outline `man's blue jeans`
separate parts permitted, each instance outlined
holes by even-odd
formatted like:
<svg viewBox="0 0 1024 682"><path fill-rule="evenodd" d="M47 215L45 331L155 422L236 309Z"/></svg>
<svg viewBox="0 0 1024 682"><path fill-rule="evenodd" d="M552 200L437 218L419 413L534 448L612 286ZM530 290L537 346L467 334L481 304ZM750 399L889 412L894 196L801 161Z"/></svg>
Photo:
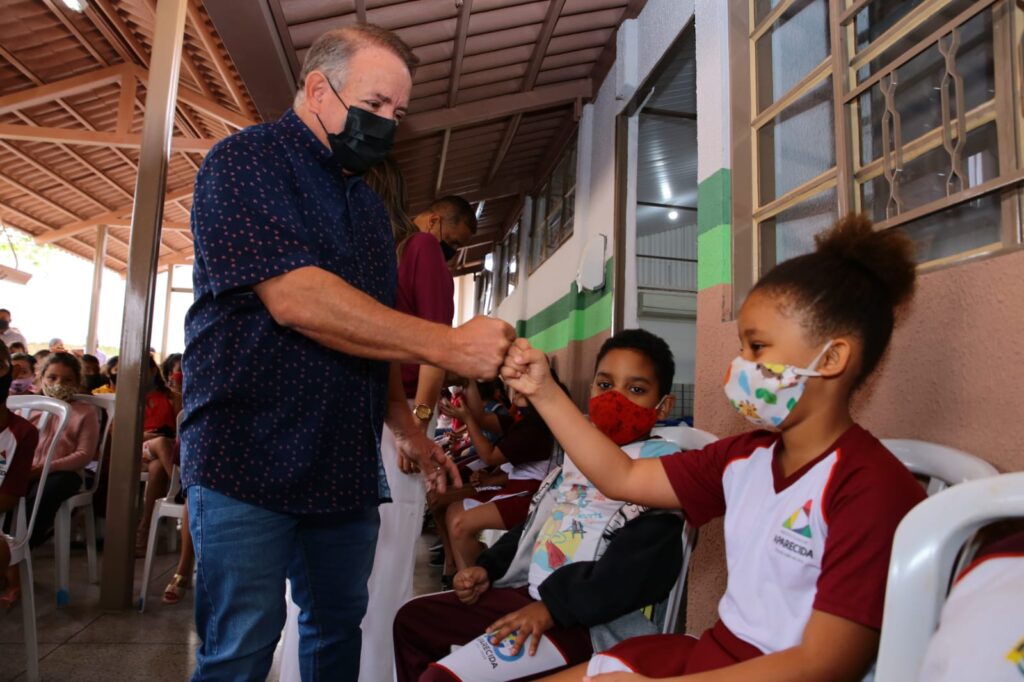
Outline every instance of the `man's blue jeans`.
<svg viewBox="0 0 1024 682"><path fill-rule="evenodd" d="M357 681L361 641L360 623L367 608L367 582L373 563L379 520L377 508L342 516L317 517L282 514L251 505L195 485L188 491L190 527L198 563L195 590L195 616L198 636L202 639L193 681L265 680L271 667L274 652L286 619L285 578L291 579L292 597L301 610L299 621L300 672L303 680Z"/></svg>

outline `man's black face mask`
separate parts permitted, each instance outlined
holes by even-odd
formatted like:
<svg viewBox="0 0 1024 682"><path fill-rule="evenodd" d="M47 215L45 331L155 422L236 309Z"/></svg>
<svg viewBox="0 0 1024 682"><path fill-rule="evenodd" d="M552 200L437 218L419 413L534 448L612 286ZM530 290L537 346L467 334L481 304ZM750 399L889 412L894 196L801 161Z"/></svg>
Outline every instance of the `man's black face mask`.
<svg viewBox="0 0 1024 682"><path fill-rule="evenodd" d="M382 117L364 109L346 105L328 80L328 85L348 112L344 129L339 133L329 133L317 114L317 117L327 136L332 153L344 169L356 175L362 175L373 166L385 159L393 143L397 124L394 120Z"/></svg>

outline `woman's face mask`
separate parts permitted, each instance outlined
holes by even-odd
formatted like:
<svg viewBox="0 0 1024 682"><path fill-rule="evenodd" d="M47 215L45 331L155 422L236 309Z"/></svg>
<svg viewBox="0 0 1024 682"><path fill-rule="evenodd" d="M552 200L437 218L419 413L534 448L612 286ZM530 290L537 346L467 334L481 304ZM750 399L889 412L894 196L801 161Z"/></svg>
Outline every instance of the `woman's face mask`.
<svg viewBox="0 0 1024 682"><path fill-rule="evenodd" d="M42 388L43 394L49 397L66 402L71 402L78 391L77 387L61 382L55 383L44 383Z"/></svg>
<svg viewBox="0 0 1024 682"><path fill-rule="evenodd" d="M770 429L779 429L793 411L804 392L807 378L822 376L817 370L818 363L832 344L830 340L819 353L807 369L778 363L762 363L746 360L741 356L734 358L724 380L724 389L726 396L736 411L757 426Z"/></svg>

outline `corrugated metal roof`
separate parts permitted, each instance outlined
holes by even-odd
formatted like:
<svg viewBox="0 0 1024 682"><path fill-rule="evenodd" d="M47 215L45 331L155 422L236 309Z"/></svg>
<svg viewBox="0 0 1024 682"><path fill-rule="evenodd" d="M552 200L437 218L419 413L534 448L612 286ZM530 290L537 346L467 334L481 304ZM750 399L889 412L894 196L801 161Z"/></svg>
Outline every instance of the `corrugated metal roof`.
<svg viewBox="0 0 1024 682"><path fill-rule="evenodd" d="M103 144L110 134L137 136L141 132L147 66L152 44L156 0L88 0L83 14L69 9L60 0L1 0L3 21L0 29L0 220L86 258L93 258L97 223L110 225L106 266L124 273L128 254L129 223L138 165L137 144ZM214 141L259 116L200 2L194 0L189 7L175 136ZM194 176L203 158L200 152L179 152L172 155L167 176L168 195L161 249L162 262L187 262L191 255L192 238L187 229ZM122 93L135 86L134 103L121 114Z"/></svg>
<svg viewBox="0 0 1024 682"><path fill-rule="evenodd" d="M496 240L514 221L524 196L542 182L575 130L580 105L591 97L614 61L615 33L623 19L639 14L643 0L190 0L175 130L179 146L169 165L161 264L190 262L193 242L187 228L195 172L212 142L249 123L276 116L289 106L295 77L307 48L325 30L364 20L396 31L422 59L414 80L410 115L403 121L394 154L406 177L414 214L442 194L460 194L472 202L485 201L476 245ZM129 218L136 176L146 74L153 36L156 0L87 0L84 13L73 12L58 0L0 0L5 21L0 26L0 220L89 259L93 256L96 224L110 225L106 265L118 272L126 269Z"/></svg>

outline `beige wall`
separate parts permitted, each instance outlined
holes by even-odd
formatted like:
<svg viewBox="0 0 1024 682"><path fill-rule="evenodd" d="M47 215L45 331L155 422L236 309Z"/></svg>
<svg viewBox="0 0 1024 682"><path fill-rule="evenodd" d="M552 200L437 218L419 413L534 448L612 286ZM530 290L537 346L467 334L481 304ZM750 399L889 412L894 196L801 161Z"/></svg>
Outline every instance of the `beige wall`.
<svg viewBox="0 0 1024 682"><path fill-rule="evenodd" d="M1024 470L1024 409L1020 406L1024 387L1024 367L1014 350L1024 339L1024 250L922 274L913 303L896 330L887 357L855 400L855 418L878 437L902 437L933 441L956 447L984 458L1003 471ZM723 437L747 429L746 422L734 414L722 394L721 377L739 347L734 322L729 320L730 286L716 286L698 294L696 426ZM720 523L702 530L690 579L688 632L698 632L714 622L717 604L726 583Z"/></svg>

